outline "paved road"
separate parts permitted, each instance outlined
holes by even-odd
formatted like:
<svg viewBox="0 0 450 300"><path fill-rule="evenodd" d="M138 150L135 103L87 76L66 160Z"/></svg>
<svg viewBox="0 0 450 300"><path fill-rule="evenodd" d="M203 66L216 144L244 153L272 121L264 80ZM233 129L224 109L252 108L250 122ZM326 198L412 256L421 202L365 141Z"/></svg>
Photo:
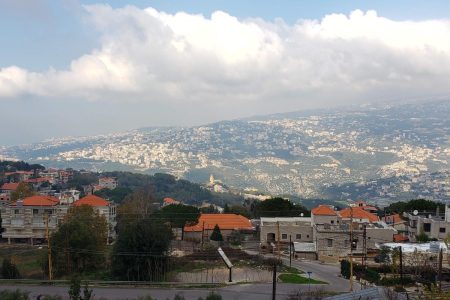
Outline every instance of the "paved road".
<svg viewBox="0 0 450 300"><path fill-rule="evenodd" d="M100 288L93 288L95 299L131 300L143 296L151 295L154 298L161 300L167 299L172 300L174 296L178 293L182 294L186 300L196 300L200 297L205 298L210 290L202 289L174 289L152 288L112 288L102 287ZM272 284L244 284L240 285L232 285L225 287L216 289L216 291L222 295L222 299L227 300L267 300L271 299L272 291ZM22 285L0 285L0 290L6 289L11 290L19 289L31 292L30 299L37 299L37 296L42 294L53 295L60 295L65 299L69 299L67 295L68 287L60 286L44 286ZM295 293L301 289L307 291L309 285L282 284L277 284L277 300L286 299L288 295ZM313 291L317 286L310 285Z"/></svg>
<svg viewBox="0 0 450 300"><path fill-rule="evenodd" d="M350 284L348 280L339 276L340 274L340 266L333 264L327 264L321 263L317 261L297 260L292 260L292 266L297 268L305 272L312 271L311 278L312 278L330 283L324 289L339 292L348 292L350 288ZM360 290L359 284L355 283L353 285L353 290ZM289 259L282 258L284 264L289 265Z"/></svg>

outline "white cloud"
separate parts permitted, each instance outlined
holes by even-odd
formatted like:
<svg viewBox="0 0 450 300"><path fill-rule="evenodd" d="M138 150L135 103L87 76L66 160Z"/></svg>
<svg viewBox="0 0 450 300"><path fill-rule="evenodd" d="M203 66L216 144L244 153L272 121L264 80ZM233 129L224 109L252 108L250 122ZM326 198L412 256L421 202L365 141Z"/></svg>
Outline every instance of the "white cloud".
<svg viewBox="0 0 450 300"><path fill-rule="evenodd" d="M303 20L292 26L279 21L269 22L258 19L240 20L219 10L208 17L184 13L168 14L150 8L142 9L130 6L115 10L105 5L85 6L93 25L101 34L101 47L71 62L69 70L49 70L42 73L35 73L13 66L0 69L0 98L10 98L31 95L50 98L72 97L93 100L104 99L146 101L165 101L177 103L207 102L225 106L244 101L258 105L269 104L282 110L310 106L403 97L450 94L450 86L446 83L450 72L450 24L449 20L411 21L398 22L381 17L373 11L364 12L357 10L348 15L336 14L327 15L321 20Z"/></svg>

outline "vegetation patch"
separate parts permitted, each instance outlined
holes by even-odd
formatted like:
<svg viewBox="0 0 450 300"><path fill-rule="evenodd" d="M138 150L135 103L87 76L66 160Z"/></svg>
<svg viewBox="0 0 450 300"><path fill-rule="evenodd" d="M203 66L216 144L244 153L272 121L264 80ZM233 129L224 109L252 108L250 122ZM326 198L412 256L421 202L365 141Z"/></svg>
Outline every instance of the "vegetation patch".
<svg viewBox="0 0 450 300"><path fill-rule="evenodd" d="M325 282L321 281L304 277L298 274L287 273L285 274L281 274L278 278L284 283L304 284L328 284Z"/></svg>

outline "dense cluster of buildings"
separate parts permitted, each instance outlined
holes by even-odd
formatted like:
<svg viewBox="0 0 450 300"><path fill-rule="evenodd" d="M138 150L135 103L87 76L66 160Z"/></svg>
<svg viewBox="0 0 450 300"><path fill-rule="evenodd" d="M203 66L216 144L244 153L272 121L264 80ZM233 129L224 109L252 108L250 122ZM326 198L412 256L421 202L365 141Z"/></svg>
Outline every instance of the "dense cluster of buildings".
<svg viewBox="0 0 450 300"><path fill-rule="evenodd" d="M2 222L2 238L10 242L28 242L32 244L41 242L47 238L47 234L51 234L63 220L70 208L82 205L89 205L100 215L105 217L108 225L108 243L112 242L115 238L116 214L116 205L112 202L94 195L88 192L85 197L80 198L80 191L73 189L63 189L58 191L51 189L54 184L66 184L73 174L69 171L63 170L49 169L45 170L6 172L5 175L7 182L0 186L0 199ZM98 183L86 190L99 190L103 188L117 187L117 179L108 177L101 177ZM34 191L34 195L27 196L14 199L13 194L22 185L26 185Z"/></svg>

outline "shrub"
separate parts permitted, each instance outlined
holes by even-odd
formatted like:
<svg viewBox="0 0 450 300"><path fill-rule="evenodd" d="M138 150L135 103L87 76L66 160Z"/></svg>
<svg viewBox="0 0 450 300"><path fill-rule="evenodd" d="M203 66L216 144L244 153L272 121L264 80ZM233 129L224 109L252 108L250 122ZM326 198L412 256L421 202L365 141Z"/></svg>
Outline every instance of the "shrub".
<svg viewBox="0 0 450 300"><path fill-rule="evenodd" d="M5 300L28 300L29 298L29 292L25 292L18 289L14 290L16 291L4 290L0 291L0 299Z"/></svg>

